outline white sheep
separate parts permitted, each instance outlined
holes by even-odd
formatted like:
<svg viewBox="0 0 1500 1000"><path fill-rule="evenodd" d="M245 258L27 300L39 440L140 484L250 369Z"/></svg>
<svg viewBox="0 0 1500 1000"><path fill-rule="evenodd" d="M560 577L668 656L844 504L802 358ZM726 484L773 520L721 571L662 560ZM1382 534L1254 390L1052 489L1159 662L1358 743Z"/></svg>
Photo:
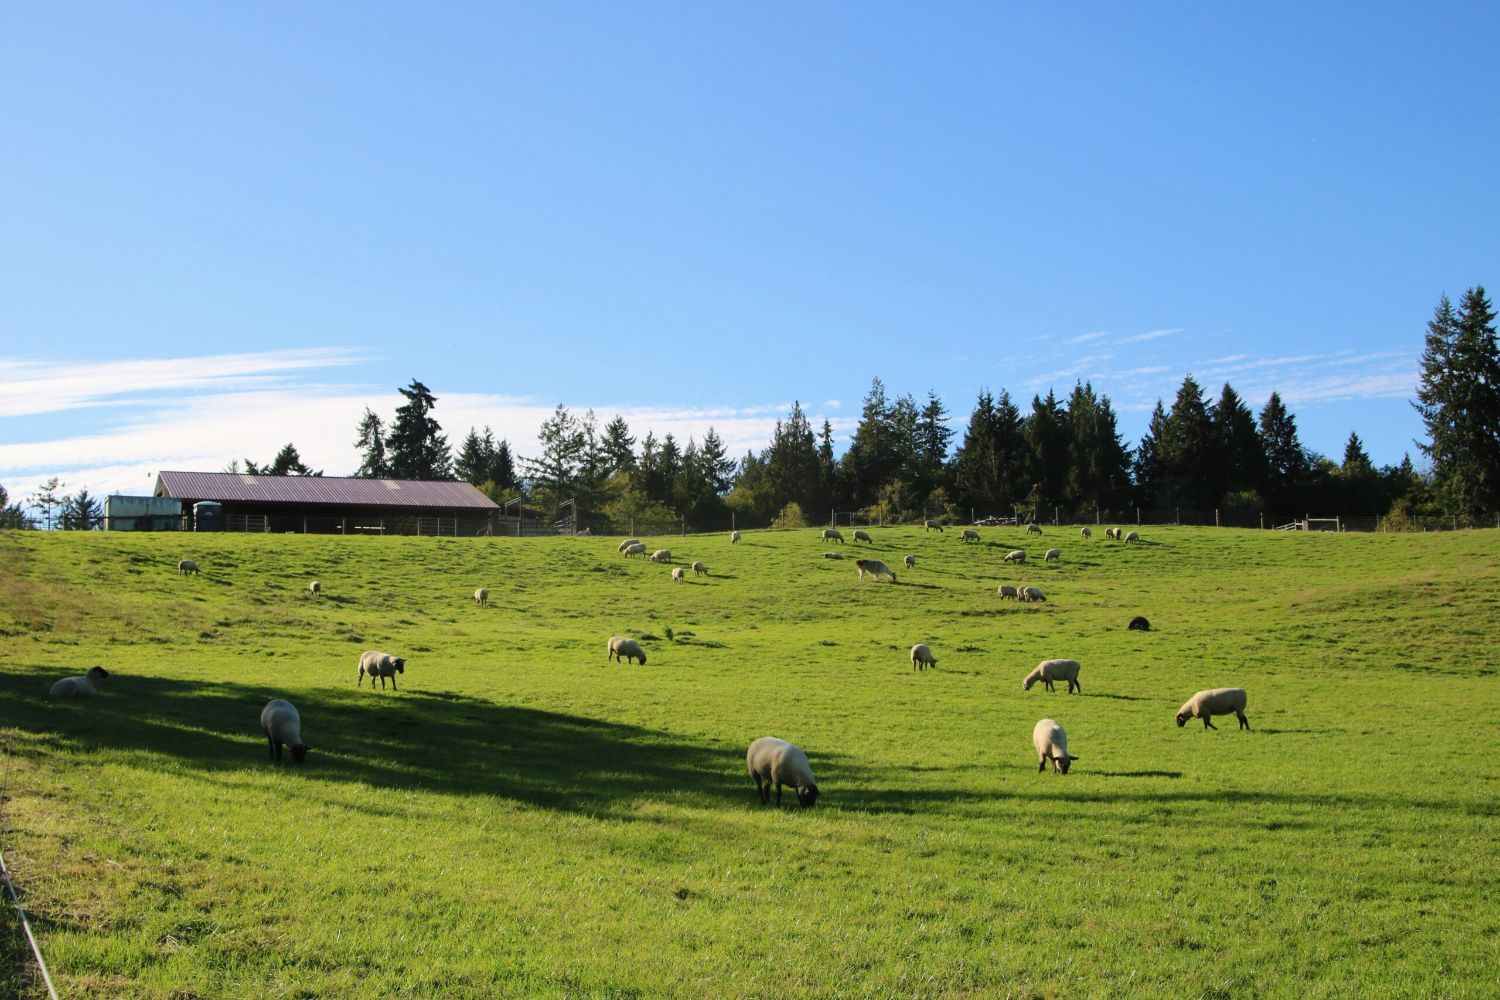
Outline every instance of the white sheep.
<svg viewBox="0 0 1500 1000"><path fill-rule="evenodd" d="M1080 537L1086 540L1092 537L1091 527L1085 526L1080 529Z"/></svg>
<svg viewBox="0 0 1500 1000"><path fill-rule="evenodd" d="M1036 522L1032 522L1027 525L1027 531L1029 534L1040 535L1043 533L1040 525Z"/></svg>
<svg viewBox="0 0 1500 1000"><path fill-rule="evenodd" d="M1045 771L1049 760L1053 765L1055 773L1067 774L1073 761L1081 759L1068 753L1066 735L1061 725L1052 719L1041 719L1035 726L1033 732L1033 743L1039 758L1039 773Z"/></svg>
<svg viewBox="0 0 1500 1000"><path fill-rule="evenodd" d="M858 542L862 541L868 544L874 544L871 536L866 530L855 530L853 534L853 541Z"/></svg>
<svg viewBox="0 0 1500 1000"><path fill-rule="evenodd" d="M897 582L896 574L881 561L861 559L856 561L859 579L863 580L864 576L868 573L878 580L882 576L887 576L893 584Z"/></svg>
<svg viewBox="0 0 1500 1000"><path fill-rule="evenodd" d="M1018 601L1029 603L1036 602L1045 602L1046 598L1045 594L1037 588L1029 586L1018 587Z"/></svg>
<svg viewBox="0 0 1500 1000"><path fill-rule="evenodd" d="M998 596L1002 599L1018 599L1019 593L1018 587L1013 585L1000 584L997 589Z"/></svg>
<svg viewBox="0 0 1500 1000"><path fill-rule="evenodd" d="M100 666L93 666L83 675L62 678L53 684L49 693L51 698L91 698L96 692L96 687L99 682L109 677L109 672Z"/></svg>
<svg viewBox="0 0 1500 1000"><path fill-rule="evenodd" d="M683 582L686 577L686 570L682 567L676 567L671 570L671 577L674 582Z"/></svg>
<svg viewBox="0 0 1500 1000"><path fill-rule="evenodd" d="M1212 716L1235 714L1239 723L1239 728L1247 730L1251 728L1245 713L1247 702L1246 690L1239 688L1220 688L1199 691L1182 706L1176 715L1176 722L1179 727L1185 726L1188 718L1201 718L1205 728L1217 729L1210 720Z"/></svg>
<svg viewBox="0 0 1500 1000"><path fill-rule="evenodd" d="M1081 694L1081 686L1078 680L1078 676L1081 666L1079 661L1071 659L1049 659L1041 662L1023 681L1023 690L1028 690L1038 681L1042 681L1047 691L1054 691L1054 681L1066 681L1069 695L1075 691Z"/></svg>
<svg viewBox="0 0 1500 1000"><path fill-rule="evenodd" d="M739 530L732 530L730 538L732 544L740 542L741 538L741 534Z"/></svg>
<svg viewBox="0 0 1500 1000"><path fill-rule="evenodd" d="M627 549L633 545L640 544L640 540L636 538L628 538L621 541L617 549L618 553L626 553Z"/></svg>
<svg viewBox="0 0 1500 1000"><path fill-rule="evenodd" d="M755 782L759 799L762 805L769 805L771 787L775 785L776 805L780 805L783 785L796 787L799 805L810 808L818 798L819 790L804 751L796 745L768 736L756 740L749 746L746 757L748 772Z"/></svg>
<svg viewBox="0 0 1500 1000"><path fill-rule="evenodd" d="M908 569L914 569L917 562L917 558L914 554L909 554L904 557L904 566Z"/></svg>
<svg viewBox="0 0 1500 1000"><path fill-rule="evenodd" d="M357 686L362 686L363 679L368 674L371 680L372 692L377 675L381 681L381 688L385 689L385 680L389 677L392 690L396 690L395 673L404 673L405 657L394 657L382 652L372 650L363 652L359 661L359 672Z"/></svg>
<svg viewBox="0 0 1500 1000"><path fill-rule="evenodd" d="M823 553L823 558L828 559L835 559L840 560L844 558L843 553L830 551Z"/></svg>
<svg viewBox="0 0 1500 1000"><path fill-rule="evenodd" d="M177 564L177 568L180 575L199 575L199 569L196 563L192 560L183 559Z"/></svg>
<svg viewBox="0 0 1500 1000"><path fill-rule="evenodd" d="M272 699L264 707L260 717L261 726L266 734L270 745L270 759L279 762L283 760L283 745L289 748L293 762L300 764L304 762L308 747L302 741L300 729L300 716L297 709L288 701L281 699Z"/></svg>
<svg viewBox="0 0 1500 1000"><path fill-rule="evenodd" d="M1003 557L1003 562L1010 563L1025 563L1026 559L1026 554L1024 550L1013 550Z"/></svg>
<svg viewBox="0 0 1500 1000"><path fill-rule="evenodd" d="M489 594L488 588L481 587L476 589L473 595L474 602L481 606L487 606Z"/></svg>
<svg viewBox="0 0 1500 1000"><path fill-rule="evenodd" d="M672 554L670 549L658 549L649 556L649 561L657 563L668 563L672 561Z"/></svg>
<svg viewBox="0 0 1500 1000"><path fill-rule="evenodd" d="M928 519L924 521L924 531L936 530L942 533L944 530L942 524L935 520Z"/></svg>
<svg viewBox="0 0 1500 1000"><path fill-rule="evenodd" d="M608 640L607 649L607 660L612 659L617 662L624 661L633 664L637 658L643 666L648 661L645 653L636 639L620 636L613 636Z"/></svg>
<svg viewBox="0 0 1500 1000"><path fill-rule="evenodd" d="M623 553L626 557L645 554L647 550L645 544L637 541L630 544L624 548Z"/></svg>
<svg viewBox="0 0 1500 1000"><path fill-rule="evenodd" d="M1044 562L1060 561L1060 548L1052 548L1047 550L1044 556Z"/></svg>
<svg viewBox="0 0 1500 1000"><path fill-rule="evenodd" d="M836 541L843 545L845 540L842 534L835 528L827 528L822 530L822 540L827 541Z"/></svg>
<svg viewBox="0 0 1500 1000"><path fill-rule="evenodd" d="M914 670L937 666L937 662L928 645L924 644L916 644L911 648L910 657Z"/></svg>
<svg viewBox="0 0 1500 1000"><path fill-rule="evenodd" d="M708 571L704 563L700 561L696 561L692 563L691 568L695 575L696 576L705 576L709 575Z"/></svg>
<svg viewBox="0 0 1500 1000"><path fill-rule="evenodd" d="M976 529L967 528L961 532L961 541L966 542L977 542L981 540L979 534Z"/></svg>
<svg viewBox="0 0 1500 1000"><path fill-rule="evenodd" d="M1121 529L1117 527L1110 527L1105 529L1105 535L1106 539L1115 540L1119 540L1121 533Z"/></svg>
<svg viewBox="0 0 1500 1000"><path fill-rule="evenodd" d="M318 598L321 596L321 585L319 581L314 580L309 582L307 589L311 597Z"/></svg>
<svg viewBox="0 0 1500 1000"><path fill-rule="evenodd" d="M1137 531L1131 530L1124 536L1123 541L1126 543L1134 543L1139 542L1140 537Z"/></svg>

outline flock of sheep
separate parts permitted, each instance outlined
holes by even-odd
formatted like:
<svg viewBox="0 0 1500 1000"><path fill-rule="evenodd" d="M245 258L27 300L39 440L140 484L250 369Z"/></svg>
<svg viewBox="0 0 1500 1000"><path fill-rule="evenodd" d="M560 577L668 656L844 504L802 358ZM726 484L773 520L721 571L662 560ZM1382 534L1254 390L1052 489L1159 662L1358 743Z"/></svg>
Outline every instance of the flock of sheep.
<svg viewBox="0 0 1500 1000"><path fill-rule="evenodd" d="M804 750L768 735L754 741L747 751L746 764L761 803L769 805L772 786L779 806L783 786L795 787L800 806L813 806L819 791ZM273 761L282 761L285 746L296 764L304 761L309 747L302 740L300 714L290 702L277 697L266 704L259 717ZM1175 714L1179 728L1192 718L1201 719L1206 728L1213 728L1212 716L1235 714L1241 729L1249 729L1246 692L1239 687L1198 691ZM1041 772L1051 763L1058 774L1067 774L1076 757L1068 751L1065 729L1054 719L1041 719L1033 729L1033 741ZM1027 692L1039 681L1051 692L1056 682L1066 682L1068 694L1081 693L1078 659L1050 659L1042 662L1022 680ZM405 659L372 649L361 654L358 663L357 687L369 676L372 690L378 677L383 690L388 679L393 692L396 688L396 674L404 673ZM51 686L52 698L89 698L110 673L97 665L81 676L62 678ZM645 665L648 656L637 639L616 635L607 640L607 660ZM1033 586L1000 584L997 595L1022 602L1045 602L1045 594ZM897 582L896 574L881 560L857 559L859 580L868 575ZM910 659L914 671L937 667L937 660L929 645L922 643L911 646ZM647 546L635 537L621 541L617 551L627 557L647 554ZM1104 531L1107 538L1127 543L1139 542L1139 533L1112 527ZM672 563L672 551L663 547L648 556L653 563ZM821 540L844 544L844 536L837 528L822 529ZM179 575L198 575L196 562L185 559L176 564ZM1017 548L1002 559L1005 564L1025 564L1026 552ZM1150 631L1149 621L1137 615L1127 626L1130 630ZM980 541L978 530L966 527L959 536L963 543ZM488 605L489 590L480 586L472 598L481 607ZM868 530L854 530L853 541L875 544ZM308 597L321 598L322 586L316 579L307 585ZM684 566L672 567L671 580L679 583L687 577ZM1061 550L1053 547L1045 552L1044 562L1060 561ZM695 560L690 567L696 576L708 576L707 566ZM906 554L903 566L914 570L918 557ZM943 532L942 523L927 520L923 528ZM1029 534L1042 534L1042 528L1033 522L1026 527ZM1080 529L1084 540L1093 537L1090 527ZM731 545L741 541L741 532L732 531ZM826 558L843 558L839 552L826 552Z"/></svg>

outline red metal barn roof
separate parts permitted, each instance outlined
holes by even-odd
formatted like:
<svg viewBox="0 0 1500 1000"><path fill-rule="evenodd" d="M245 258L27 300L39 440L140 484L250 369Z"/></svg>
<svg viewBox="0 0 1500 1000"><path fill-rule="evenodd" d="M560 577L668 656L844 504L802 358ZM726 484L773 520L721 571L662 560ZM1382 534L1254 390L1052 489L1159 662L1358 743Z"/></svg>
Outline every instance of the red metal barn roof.
<svg viewBox="0 0 1500 1000"><path fill-rule="evenodd" d="M163 471L158 473L155 495L197 501L250 502L361 507L428 508L492 510L499 506L473 485L463 482L296 476L271 476L225 473Z"/></svg>

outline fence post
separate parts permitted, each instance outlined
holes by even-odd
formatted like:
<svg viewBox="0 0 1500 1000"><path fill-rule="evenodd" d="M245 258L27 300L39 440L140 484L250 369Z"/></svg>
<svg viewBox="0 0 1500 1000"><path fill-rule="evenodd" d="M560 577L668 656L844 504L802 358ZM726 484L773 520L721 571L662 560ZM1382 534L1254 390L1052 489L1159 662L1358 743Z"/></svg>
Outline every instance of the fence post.
<svg viewBox="0 0 1500 1000"><path fill-rule="evenodd" d="M681 516L680 519L681 535L685 536L687 532L686 531L685 516Z"/></svg>
<svg viewBox="0 0 1500 1000"><path fill-rule="evenodd" d="M1215 527L1221 527L1220 518L1220 513L1218 508L1215 508Z"/></svg>
<svg viewBox="0 0 1500 1000"><path fill-rule="evenodd" d="M731 510L731 529L732 533L736 529L735 512Z"/></svg>
<svg viewBox="0 0 1500 1000"><path fill-rule="evenodd" d="M1260 527L1262 531L1265 527L1264 522L1264 513L1260 511L1259 515Z"/></svg>

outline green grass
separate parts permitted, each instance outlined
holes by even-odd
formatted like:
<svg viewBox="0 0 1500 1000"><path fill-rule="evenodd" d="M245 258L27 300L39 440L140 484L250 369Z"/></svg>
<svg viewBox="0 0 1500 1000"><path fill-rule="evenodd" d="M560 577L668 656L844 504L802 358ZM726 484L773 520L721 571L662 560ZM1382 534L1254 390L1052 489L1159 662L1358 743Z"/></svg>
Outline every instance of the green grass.
<svg viewBox="0 0 1500 1000"><path fill-rule="evenodd" d="M611 539L487 540L0 533L0 735L8 744L3 844L65 996L711 996L1495 996L1500 990L1496 635L1500 635L1500 532L1339 536L1159 527L1139 546L991 528L978 546L918 529L878 529L875 557L920 556L898 585L857 582L852 561L823 561L816 531L645 540L709 565L713 577L673 585L666 568L619 556ZM769 733L805 747L824 793L813 810L759 808L743 762L746 745ZM1195 689L1246 686L1253 733L1174 726L1173 712ZM305 767L269 765L257 713L276 695L298 704L311 752ZM1037 773L1030 728L1045 715L1062 721L1079 762L1068 777ZM1020 680L1041 658L1079 658L1083 696L1021 690ZM355 689L357 655L373 647L410 658L398 692ZM116 674L91 702L49 702L49 682L99 662ZM604 641L614 632L642 637L648 666L607 664ZM1061 565L1001 566L1014 546L1064 549ZM996 599L997 582L1039 585L1050 602L1030 607ZM930 642L940 666L914 674L907 649ZM1154 622L1149 635L1124 630L1135 613ZM181 557L197 559L201 577L175 575ZM303 596L311 577L323 581L325 600ZM478 585L492 590L488 609L469 600Z"/></svg>

